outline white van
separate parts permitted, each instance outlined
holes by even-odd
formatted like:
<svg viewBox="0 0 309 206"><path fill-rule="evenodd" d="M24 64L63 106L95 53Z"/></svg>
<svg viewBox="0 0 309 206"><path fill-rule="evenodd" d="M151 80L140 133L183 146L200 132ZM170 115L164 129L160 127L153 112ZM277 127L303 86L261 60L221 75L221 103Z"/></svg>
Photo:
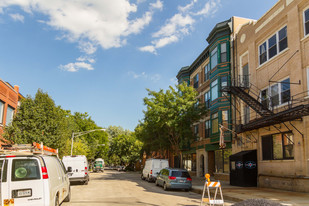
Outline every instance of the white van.
<svg viewBox="0 0 309 206"><path fill-rule="evenodd" d="M85 155L74 155L72 156L64 156L62 160L65 167L67 169L70 182L80 182L86 185L88 184L89 180L88 163L87 159Z"/></svg>
<svg viewBox="0 0 309 206"><path fill-rule="evenodd" d="M142 180L146 180L145 179L150 182L151 181L155 181L158 173L159 173L161 169L168 167L169 167L169 164L167 159L147 159L145 163L144 169L143 169L141 177Z"/></svg>
<svg viewBox="0 0 309 206"><path fill-rule="evenodd" d="M60 160L55 156L50 156L33 154L21 155L7 155L0 155L1 182L0 195L1 199L0 205L30 206L59 206L64 201L69 202L71 196L70 183L64 167Z"/></svg>

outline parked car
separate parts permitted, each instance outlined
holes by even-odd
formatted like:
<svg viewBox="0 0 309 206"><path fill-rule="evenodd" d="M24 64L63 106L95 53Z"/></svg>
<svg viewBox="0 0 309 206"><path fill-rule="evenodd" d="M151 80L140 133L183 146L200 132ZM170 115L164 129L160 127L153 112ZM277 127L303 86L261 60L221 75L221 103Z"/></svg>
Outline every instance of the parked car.
<svg viewBox="0 0 309 206"><path fill-rule="evenodd" d="M162 169L158 175L155 184L158 186L162 186L164 190L173 189L184 189L187 191L191 190L192 186L192 180L187 170L183 169L173 168L164 168L166 169Z"/></svg>
<svg viewBox="0 0 309 206"><path fill-rule="evenodd" d="M95 159L95 161L93 167L93 171L96 172L104 172L104 160L102 158L99 158Z"/></svg>
<svg viewBox="0 0 309 206"><path fill-rule="evenodd" d="M64 156L62 160L64 164L66 169L67 169L70 182L79 182L84 184L87 185L89 181L88 162L86 156L82 155L76 155L72 156Z"/></svg>
<svg viewBox="0 0 309 206"><path fill-rule="evenodd" d="M159 173L161 169L168 167L169 167L169 164L167 159L147 159L145 163L145 166L142 172L141 177L142 180L146 180L149 182L155 181L158 173Z"/></svg>
<svg viewBox="0 0 309 206"><path fill-rule="evenodd" d="M58 206L64 201L69 202L71 197L70 182L65 169L61 161L56 156L31 154L23 155L7 155L5 155L0 156L1 179L2 177L1 186L1 201L4 205L27 206Z"/></svg>

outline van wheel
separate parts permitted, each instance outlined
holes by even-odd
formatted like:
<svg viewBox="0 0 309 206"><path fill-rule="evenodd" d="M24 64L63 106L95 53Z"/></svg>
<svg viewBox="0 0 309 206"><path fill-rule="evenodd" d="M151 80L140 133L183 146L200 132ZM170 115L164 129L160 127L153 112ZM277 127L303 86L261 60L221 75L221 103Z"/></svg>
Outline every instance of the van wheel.
<svg viewBox="0 0 309 206"><path fill-rule="evenodd" d="M55 199L55 206L60 206L59 200L59 196L57 195Z"/></svg>
<svg viewBox="0 0 309 206"><path fill-rule="evenodd" d="M69 187L69 191L67 196L64 200L64 202L70 202L71 196L71 189Z"/></svg>

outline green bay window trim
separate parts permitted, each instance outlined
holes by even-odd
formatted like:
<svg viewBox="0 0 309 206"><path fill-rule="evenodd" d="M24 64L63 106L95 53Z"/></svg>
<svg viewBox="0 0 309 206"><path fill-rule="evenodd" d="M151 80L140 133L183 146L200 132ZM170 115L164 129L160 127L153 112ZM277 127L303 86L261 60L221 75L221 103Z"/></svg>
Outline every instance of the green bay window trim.
<svg viewBox="0 0 309 206"><path fill-rule="evenodd" d="M289 102L291 98L290 91L290 80L288 77L287 79L272 85L268 88L265 89L261 91L261 103L266 107L275 107Z"/></svg>
<svg viewBox="0 0 309 206"><path fill-rule="evenodd" d="M0 124L3 124L3 120L4 110L4 105L5 107L4 101L3 103L0 99Z"/></svg>
<svg viewBox="0 0 309 206"><path fill-rule="evenodd" d="M294 159L294 146L293 141L294 143L294 138L292 133L280 133L278 134L268 135L262 137L262 152L263 160L279 160L290 159Z"/></svg>
<svg viewBox="0 0 309 206"><path fill-rule="evenodd" d="M209 80L210 76L210 66L211 65L207 64L204 69L204 81L207 82L205 81Z"/></svg>
<svg viewBox="0 0 309 206"><path fill-rule="evenodd" d="M268 39L259 46L259 64L261 65L269 60L281 52L288 47L287 32L287 26L285 26Z"/></svg>
<svg viewBox="0 0 309 206"><path fill-rule="evenodd" d="M194 88L198 88L199 82L199 76L200 75L196 74L193 79L194 83Z"/></svg>
<svg viewBox="0 0 309 206"><path fill-rule="evenodd" d="M305 10L304 13L304 34L305 36L309 35L309 8Z"/></svg>
<svg viewBox="0 0 309 206"><path fill-rule="evenodd" d="M6 121L6 125L8 125L12 122L14 114L14 108L13 108L10 106L8 106L7 110Z"/></svg>

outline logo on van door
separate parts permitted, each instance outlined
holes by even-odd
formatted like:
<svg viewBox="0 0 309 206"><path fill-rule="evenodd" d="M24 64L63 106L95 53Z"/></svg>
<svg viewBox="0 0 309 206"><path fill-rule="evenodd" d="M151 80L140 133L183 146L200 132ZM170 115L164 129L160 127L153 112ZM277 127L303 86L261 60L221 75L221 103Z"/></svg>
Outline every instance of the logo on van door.
<svg viewBox="0 0 309 206"><path fill-rule="evenodd" d="M245 167L248 169L252 169L256 168L256 162L252 161L248 161L245 163Z"/></svg>

